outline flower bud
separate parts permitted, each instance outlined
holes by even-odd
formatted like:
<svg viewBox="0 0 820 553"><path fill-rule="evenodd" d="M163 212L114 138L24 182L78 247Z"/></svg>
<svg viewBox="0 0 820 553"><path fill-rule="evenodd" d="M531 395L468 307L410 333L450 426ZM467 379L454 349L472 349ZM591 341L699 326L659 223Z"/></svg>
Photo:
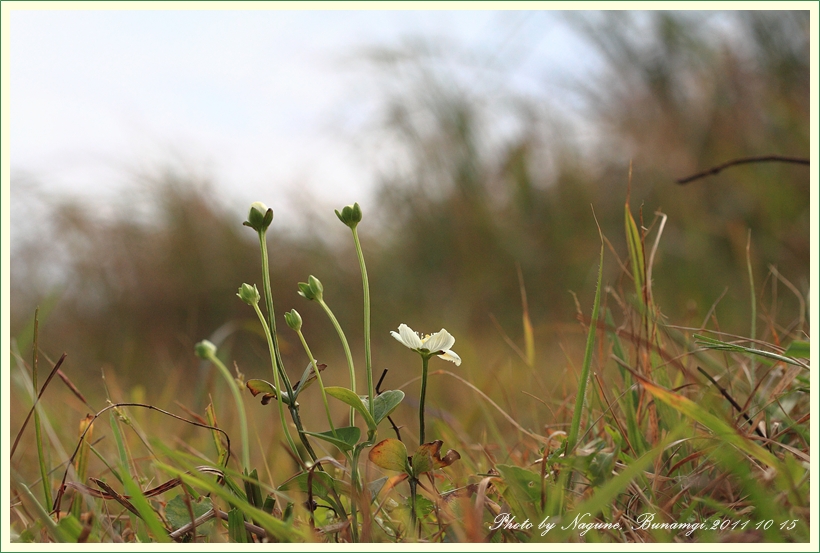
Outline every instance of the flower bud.
<svg viewBox="0 0 820 553"><path fill-rule="evenodd" d="M203 340L196 344L194 348L195 354L199 357L203 359L208 359L211 357L216 355L217 349L215 345L208 340Z"/></svg>
<svg viewBox="0 0 820 553"><path fill-rule="evenodd" d="M292 311L284 313L285 320L288 326L293 330L298 332L301 328L302 324L302 319L299 313L294 309L290 310Z"/></svg>
<svg viewBox="0 0 820 553"><path fill-rule="evenodd" d="M260 295L256 286L257 285L252 286L244 282L239 289L237 295L241 300L251 306L257 305L260 299Z"/></svg>
<svg viewBox="0 0 820 553"><path fill-rule="evenodd" d="M352 229L356 227L358 223L362 220L362 212L358 203L353 203L355 204L346 206L342 209L341 214L337 209L335 212L338 218L346 225Z"/></svg>
<svg viewBox="0 0 820 553"><path fill-rule="evenodd" d="M249 211L248 220L242 223L244 225L250 227L259 232L265 231L271 223L273 218L273 210L261 202L254 202L251 206Z"/></svg>
<svg viewBox="0 0 820 553"><path fill-rule="evenodd" d="M307 283L302 282L298 283L299 290L299 294L309 300L322 301L323 297L323 287L320 281L312 275L310 275Z"/></svg>
<svg viewBox="0 0 820 553"><path fill-rule="evenodd" d="M323 292L323 286L317 278L310 274L308 281L310 288L314 295L319 299L321 299Z"/></svg>

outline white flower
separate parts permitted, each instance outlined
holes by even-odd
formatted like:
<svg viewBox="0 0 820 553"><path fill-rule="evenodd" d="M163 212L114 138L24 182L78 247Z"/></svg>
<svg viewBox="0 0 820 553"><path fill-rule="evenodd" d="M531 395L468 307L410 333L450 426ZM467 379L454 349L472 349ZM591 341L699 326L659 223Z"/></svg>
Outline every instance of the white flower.
<svg viewBox="0 0 820 553"><path fill-rule="evenodd" d="M434 354L445 360L453 362L458 366L461 364L461 358L454 352L450 349L454 344L455 338L444 329L431 335L422 335L413 331L405 324L401 324L398 329L398 332L391 331L391 335L397 340L407 347L423 355Z"/></svg>

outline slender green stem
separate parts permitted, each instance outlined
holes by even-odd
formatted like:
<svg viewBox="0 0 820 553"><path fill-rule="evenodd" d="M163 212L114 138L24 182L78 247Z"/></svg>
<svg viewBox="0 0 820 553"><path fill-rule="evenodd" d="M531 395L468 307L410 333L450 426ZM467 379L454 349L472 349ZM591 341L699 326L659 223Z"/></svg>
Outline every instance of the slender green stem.
<svg viewBox="0 0 820 553"><path fill-rule="evenodd" d="M322 298L317 300L322 307L331 321L338 334L344 350L349 370L350 388L355 394L356 390L355 371L351 353L348 342L342 329L336 318ZM355 426L355 412L351 407L350 416L350 426Z"/></svg>
<svg viewBox="0 0 820 553"><path fill-rule="evenodd" d="M269 322L266 326L272 346L271 355L275 373L278 373L282 380L285 390L290 398L294 397L293 388L284 366L278 342L278 337L276 327L274 306L272 297L270 280L269 261L266 240L266 231L262 230L258 232L261 253L263 274L263 290ZM292 419L298 431L300 440L314 463L317 457L305 434L297 406L293 401L288 407Z"/></svg>
<svg viewBox="0 0 820 553"><path fill-rule="evenodd" d="M38 456L38 461L43 489L45 505L52 505L52 500L50 484L44 450L39 409L39 405L37 405L38 391L38 332L39 322L38 318L39 310L39 306L35 310L34 324L32 372L33 402L36 406L34 410L34 418L35 438Z"/></svg>
<svg viewBox="0 0 820 553"><path fill-rule="evenodd" d="M301 330L296 330L305 351L309 358L314 371L316 375L318 384L320 389L326 412L329 425L334 437L336 437L336 431L330 411L326 393L322 378L314 357L311 352Z"/></svg>
<svg viewBox="0 0 820 553"><path fill-rule="evenodd" d="M428 373L429 356L422 355L423 365L420 397L419 410L419 427L420 445L425 444L425 415L424 417L425 405L426 389Z"/></svg>
<svg viewBox="0 0 820 553"><path fill-rule="evenodd" d="M250 457L246 413L240 392L235 380L230 373L226 366L213 354L209 354L208 358L218 369L227 382L236 404L239 416L240 428L242 439L242 461L245 469L250 470Z"/></svg>
<svg viewBox="0 0 820 553"><path fill-rule="evenodd" d="M274 382L277 392L277 402L283 431L287 441L292 451L296 458L301 460L298 450L292 439L285 420L282 395L282 390L279 380L279 374L274 354L274 344L271 333L258 304L254 304L253 306L264 329L268 344L271 357ZM293 396L289 395L290 400L293 401Z"/></svg>
<svg viewBox="0 0 820 553"><path fill-rule="evenodd" d="M375 393L372 370L371 347L371 332L370 309L371 307L368 276L361 246L356 227L354 225L352 232L361 271L363 287L364 319L364 339L366 372L368 389L369 405L370 414L374 415L374 404L373 400Z"/></svg>
<svg viewBox="0 0 820 553"><path fill-rule="evenodd" d="M754 345L754 341L756 338L756 298L754 280L751 259L750 247L751 243L751 228L748 232L746 251L747 270L749 279L750 288L751 310L751 329L750 331L751 345Z"/></svg>
<svg viewBox="0 0 820 553"><path fill-rule="evenodd" d="M292 396L292 386L288 376L284 368L279 347L276 326L274 306L272 297L269 270L269 261L266 240L266 234L264 230L258 232L259 238L262 262L263 280L263 290L268 316L268 327L272 337L273 347L273 351L272 355L274 359L275 367L283 381L287 392Z"/></svg>
<svg viewBox="0 0 820 553"><path fill-rule="evenodd" d="M601 293L604 248L602 244L600 253L600 257L597 283L590 325L588 332L584 358L580 378L573 417L571 423L566 442L566 455L570 454L576 445L578 439L585 399L585 395L591 367L595 337L597 330L597 325L599 318L600 301Z"/></svg>
<svg viewBox="0 0 820 553"><path fill-rule="evenodd" d="M361 484L358 469L358 463L360 451L359 449L354 449L351 462L351 472L352 492L350 497L351 509L351 528L353 541L358 543L358 504L361 497Z"/></svg>
<svg viewBox="0 0 820 553"><path fill-rule="evenodd" d="M414 477L410 477L409 483L411 494L411 525L413 534L417 533L416 532L417 520L417 510L416 506L417 490L417 481Z"/></svg>

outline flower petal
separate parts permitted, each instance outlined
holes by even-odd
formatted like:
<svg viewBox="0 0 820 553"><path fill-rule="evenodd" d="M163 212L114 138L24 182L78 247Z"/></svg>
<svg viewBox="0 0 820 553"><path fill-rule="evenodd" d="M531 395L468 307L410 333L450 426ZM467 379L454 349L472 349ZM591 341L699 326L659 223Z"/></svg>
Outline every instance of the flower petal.
<svg viewBox="0 0 820 553"><path fill-rule="evenodd" d="M416 333L405 324L401 324L398 329L399 330L398 337L395 332L391 332L395 338L401 342L407 347L411 349L418 349L422 347L422 341Z"/></svg>
<svg viewBox="0 0 820 553"><path fill-rule="evenodd" d="M455 338L444 329L432 335L423 343L423 347L429 351L434 352L448 350L454 345Z"/></svg>
<svg viewBox="0 0 820 553"><path fill-rule="evenodd" d="M443 354L439 355L440 358L445 360L450 361L456 364L456 366L460 366L461 362L461 358L456 353L451 350L446 350Z"/></svg>

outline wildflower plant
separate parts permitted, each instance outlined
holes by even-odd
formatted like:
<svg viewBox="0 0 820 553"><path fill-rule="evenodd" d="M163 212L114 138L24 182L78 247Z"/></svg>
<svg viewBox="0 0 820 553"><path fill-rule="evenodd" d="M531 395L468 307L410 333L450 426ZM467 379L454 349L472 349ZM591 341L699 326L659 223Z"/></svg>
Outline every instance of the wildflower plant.
<svg viewBox="0 0 820 553"><path fill-rule="evenodd" d="M422 359L422 376L419 406L419 445L425 445L425 419L424 415L426 391L428 374L428 365L430 357L434 356L455 363L458 367L461 363L461 359L452 349L456 339L444 329L431 335L424 335L415 332L405 324L401 324L396 332L391 330L391 335L401 343L419 354Z"/></svg>
<svg viewBox="0 0 820 553"><path fill-rule="evenodd" d="M359 460L362 452L376 443L379 424L395 410L404 398L404 391L390 390L376 394L373 380L370 338L370 298L366 267L357 229L363 213L358 203L336 212L340 220L351 229L361 270L364 296L364 324L367 395L359 396L356 391L356 375L352 352L343 329L325 300L323 284L311 274L306 282L298 282L298 294L322 308L338 335L347 361L350 387L324 387L320 366L310 349L302 331L303 318L295 309L283 315L287 326L296 333L308 359L308 367L296 387L291 384L279 350L270 284L266 232L273 219L273 211L260 201L251 205L245 225L256 231L259 238L263 272L263 290L268 317L264 316L259 305L261 296L255 285L243 284L237 294L241 300L254 308L268 342L274 379L273 383L258 379L249 380L247 386L253 395L263 394L263 403L276 398L283 433L294 457L299 460L299 451L290 434L285 421L284 408L288 408L303 445L315 466L306 468L312 473L314 469L324 470L309 441L309 437L327 442L336 447L346 459L352 485L349 504L351 537L356 542L359 538L359 514L369 518L368 495L359 468ZM308 431L303 427L299 413L298 395L313 381L318 381L330 430L320 432ZM336 427L333 422L327 396L333 397L350 407L349 427ZM360 429L355 424L356 412L363 418L367 431L364 440ZM453 344L444 340L447 349Z"/></svg>

